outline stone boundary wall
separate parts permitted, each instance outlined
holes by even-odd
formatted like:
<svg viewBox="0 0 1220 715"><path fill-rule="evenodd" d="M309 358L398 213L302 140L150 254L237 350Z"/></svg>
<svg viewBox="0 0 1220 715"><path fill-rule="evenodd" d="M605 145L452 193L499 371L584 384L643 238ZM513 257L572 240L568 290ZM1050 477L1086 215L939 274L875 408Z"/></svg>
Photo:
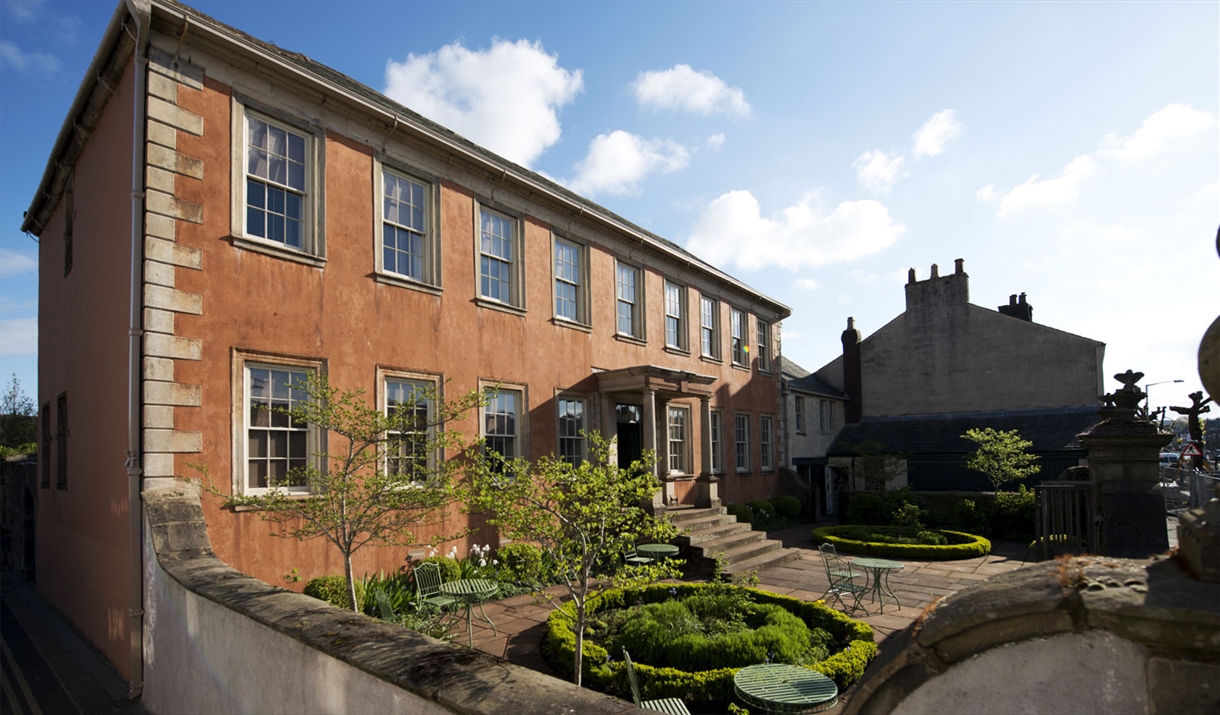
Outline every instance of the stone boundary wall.
<svg viewBox="0 0 1220 715"><path fill-rule="evenodd" d="M1220 584L1193 581L1172 559L1129 560L1090 556L1062 558L998 576L940 600L882 651L851 695L844 715L936 712L941 715L993 712L1220 713Z"/></svg>
<svg viewBox="0 0 1220 715"><path fill-rule="evenodd" d="M593 715L640 712L631 702L600 694L456 644L442 642L410 630L337 608L240 573L214 557L196 488L182 485L145 490L146 554L145 705L161 715L176 713L464 713L475 715L502 713L579 713Z"/></svg>

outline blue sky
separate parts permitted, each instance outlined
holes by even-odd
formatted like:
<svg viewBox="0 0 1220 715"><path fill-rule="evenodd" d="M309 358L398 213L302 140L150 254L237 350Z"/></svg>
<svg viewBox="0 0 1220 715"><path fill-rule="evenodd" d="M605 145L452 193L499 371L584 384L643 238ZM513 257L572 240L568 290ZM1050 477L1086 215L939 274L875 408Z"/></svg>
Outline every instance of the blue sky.
<svg viewBox="0 0 1220 715"><path fill-rule="evenodd" d="M834 358L848 315L867 337L903 310L907 268L925 280L933 262L945 273L963 257L974 303L994 309L1014 293L1027 292L1036 322L1106 342L1106 373L1143 370L1147 382L1184 379L1152 388L1153 404L1182 404L1200 386L1195 359L1198 339L1220 312L1220 262L1214 241L1220 220L1220 5L1214 2L1080 3L507 3L276 2L201 0L194 6L228 24L333 67L519 163L569 185L611 210L687 248L794 309L784 326L784 354L812 370ZM16 373L31 396L36 382L37 248L19 229L61 122L112 11L112 3L3 0L0 26L0 376Z"/></svg>

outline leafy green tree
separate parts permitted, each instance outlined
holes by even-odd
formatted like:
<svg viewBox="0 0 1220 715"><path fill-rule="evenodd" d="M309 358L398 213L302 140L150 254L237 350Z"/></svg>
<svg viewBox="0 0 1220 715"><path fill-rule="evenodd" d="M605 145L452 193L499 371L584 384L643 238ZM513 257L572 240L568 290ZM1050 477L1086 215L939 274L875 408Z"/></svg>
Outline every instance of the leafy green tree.
<svg viewBox="0 0 1220 715"><path fill-rule="evenodd" d="M311 375L308 380L291 385L309 398L283 411L295 424L312 424L328 436L327 446L338 449L317 453L307 466L290 469L282 483L273 483L270 492L258 495L233 494L222 491L205 475L203 487L224 500L224 507L254 509L261 518L279 525L276 536L301 540L323 537L343 554L346 584L352 609L359 612L351 556L366 545L418 546L417 528L438 523L454 499L456 477L471 448L451 425L481 404L482 397L476 390L451 401L441 401L433 388L416 389L408 401L388 414L369 405L363 390L341 390L331 386L326 375ZM284 489L290 485L309 485L310 496L303 498ZM459 535L433 538L435 543Z"/></svg>
<svg viewBox="0 0 1220 715"><path fill-rule="evenodd" d="M10 384L0 396L0 446L15 453L31 453L37 450L37 406L33 399L25 394L17 377L14 373Z"/></svg>
<svg viewBox="0 0 1220 715"><path fill-rule="evenodd" d="M468 510L483 513L505 538L539 545L563 582L576 605L574 683L581 684L584 630L589 599L597 593L599 585L624 585L680 576L677 562L665 560L642 566L626 566L623 553L640 541L665 542L675 537L679 531L666 521L656 519L639 506L661 487L652 469L656 454L649 452L624 470L610 456L609 443L597 433L588 433L589 458L575 465L548 455L533 463L523 459L503 461L490 454L468 472Z"/></svg>
<svg viewBox="0 0 1220 715"><path fill-rule="evenodd" d="M1040 466L1035 463L1039 456L1027 452L1033 443L1023 439L1017 430L1002 431L991 428L970 429L961 437L977 443L979 447L966 458L965 466L969 469L982 473L989 479L995 492L1000 492L1004 484L1016 480L1023 480L1040 472Z"/></svg>

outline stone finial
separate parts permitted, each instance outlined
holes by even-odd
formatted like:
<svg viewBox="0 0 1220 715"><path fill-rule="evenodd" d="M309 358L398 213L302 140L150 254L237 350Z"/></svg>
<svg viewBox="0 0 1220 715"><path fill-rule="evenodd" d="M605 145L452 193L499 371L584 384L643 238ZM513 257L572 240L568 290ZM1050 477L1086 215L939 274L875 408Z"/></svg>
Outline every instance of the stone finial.
<svg viewBox="0 0 1220 715"><path fill-rule="evenodd" d="M939 272L937 264L932 264L930 272L930 279L935 279L939 277Z"/></svg>
<svg viewBox="0 0 1220 715"><path fill-rule="evenodd" d="M1128 422L1135 421L1136 412L1146 395L1136 383L1145 376L1140 372L1134 372L1130 369L1125 372L1113 376L1124 386L1112 393L1100 396L1104 406L1102 412L1107 421L1118 422Z"/></svg>

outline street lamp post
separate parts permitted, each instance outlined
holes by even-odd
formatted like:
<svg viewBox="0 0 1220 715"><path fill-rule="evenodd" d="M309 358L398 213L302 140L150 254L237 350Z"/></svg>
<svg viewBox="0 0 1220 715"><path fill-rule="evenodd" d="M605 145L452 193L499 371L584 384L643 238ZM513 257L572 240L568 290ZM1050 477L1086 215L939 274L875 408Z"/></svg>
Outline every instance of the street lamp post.
<svg viewBox="0 0 1220 715"><path fill-rule="evenodd" d="M1145 386L1145 413L1151 416L1150 407L1150 388L1155 385L1174 383L1181 383L1185 381L1182 379L1172 379L1174 380L1158 381L1160 382L1151 383ZM1162 411L1158 426L1158 430L1161 429L1163 422L1163 413Z"/></svg>

